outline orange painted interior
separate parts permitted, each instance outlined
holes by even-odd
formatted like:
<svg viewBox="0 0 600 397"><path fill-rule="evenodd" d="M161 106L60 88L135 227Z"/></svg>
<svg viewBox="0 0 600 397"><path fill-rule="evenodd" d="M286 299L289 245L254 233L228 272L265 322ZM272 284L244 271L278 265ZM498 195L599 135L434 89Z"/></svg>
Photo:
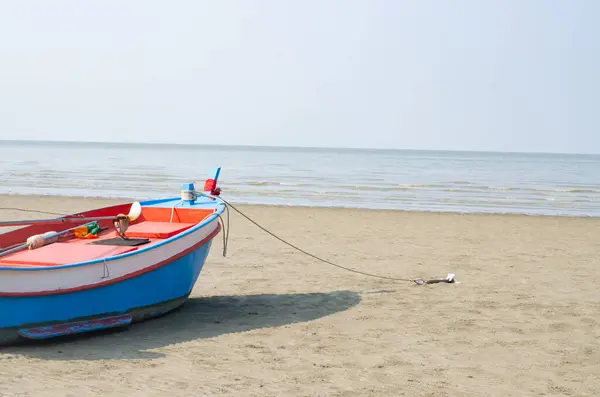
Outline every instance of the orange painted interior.
<svg viewBox="0 0 600 397"><path fill-rule="evenodd" d="M167 222L171 222L171 215L173 214L172 222L197 224L215 211L209 208L209 209L173 208L151 207L142 207L142 213L140 217L141 221Z"/></svg>
<svg viewBox="0 0 600 397"><path fill-rule="evenodd" d="M137 247L112 246L96 245L87 245L71 244L67 242L59 242L50 244L34 250L26 250L0 259L0 264L15 265L54 266L63 264L87 261L104 257L114 256L135 250Z"/></svg>
<svg viewBox="0 0 600 397"><path fill-rule="evenodd" d="M195 224L189 223L183 223L175 222L171 223L167 222L162 222L144 221L130 226L125 233L126 236L132 238L144 238L167 239L192 227ZM119 236L115 231L113 236Z"/></svg>

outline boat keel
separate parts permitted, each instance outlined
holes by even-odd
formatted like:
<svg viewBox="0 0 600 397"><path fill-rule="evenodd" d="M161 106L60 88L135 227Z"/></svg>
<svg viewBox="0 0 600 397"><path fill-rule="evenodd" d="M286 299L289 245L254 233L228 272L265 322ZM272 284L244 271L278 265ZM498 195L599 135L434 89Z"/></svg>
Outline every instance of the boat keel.
<svg viewBox="0 0 600 397"><path fill-rule="evenodd" d="M46 326L23 329L18 330L19 336L29 339L45 339L76 334L85 332L89 332L118 327L131 325L132 321L132 317L129 315L123 315L119 316L109 317L59 324L54 324Z"/></svg>

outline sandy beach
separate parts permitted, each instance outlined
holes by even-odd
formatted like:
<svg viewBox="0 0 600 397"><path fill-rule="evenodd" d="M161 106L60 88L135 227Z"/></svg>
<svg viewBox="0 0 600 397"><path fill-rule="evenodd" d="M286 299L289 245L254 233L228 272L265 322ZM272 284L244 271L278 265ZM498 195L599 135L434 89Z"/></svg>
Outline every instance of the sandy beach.
<svg viewBox="0 0 600 397"><path fill-rule="evenodd" d="M221 235L215 241L211 254L188 303L179 312L121 331L74 338L65 341L7 347L0 350L0 396L484 396L600 396L600 312L598 242L600 219L583 218L448 214L289 207L240 206L244 212L281 237L313 253L354 269L395 277L443 277L452 271L460 283L419 286L412 283L371 278L338 269L296 252L232 212L228 256L223 258ZM74 198L0 196L0 207L18 207L68 213L116 202L112 200L86 200ZM0 209L0 219L22 219L46 216Z"/></svg>

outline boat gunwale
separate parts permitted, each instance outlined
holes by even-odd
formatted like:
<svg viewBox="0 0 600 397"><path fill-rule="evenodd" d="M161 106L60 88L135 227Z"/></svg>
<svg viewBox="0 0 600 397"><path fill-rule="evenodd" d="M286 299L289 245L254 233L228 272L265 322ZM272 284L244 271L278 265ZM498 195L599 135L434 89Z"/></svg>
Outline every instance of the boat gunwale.
<svg viewBox="0 0 600 397"><path fill-rule="evenodd" d="M139 248L136 250L108 257L104 257L91 260L60 265L47 265L31 267L22 267L0 266L0 271L47 271L51 270L89 266L101 263L105 263L141 254L143 254L171 243L179 239L187 236L206 226L214 221L216 217L220 216L225 211L225 204L221 202L216 203L215 211L211 214L207 216L197 224L173 236L145 247ZM182 199L176 197L168 198L154 200L149 200L139 203L143 206L145 205L171 201L177 201ZM109 206L94 209L90 211L106 209L113 206Z"/></svg>

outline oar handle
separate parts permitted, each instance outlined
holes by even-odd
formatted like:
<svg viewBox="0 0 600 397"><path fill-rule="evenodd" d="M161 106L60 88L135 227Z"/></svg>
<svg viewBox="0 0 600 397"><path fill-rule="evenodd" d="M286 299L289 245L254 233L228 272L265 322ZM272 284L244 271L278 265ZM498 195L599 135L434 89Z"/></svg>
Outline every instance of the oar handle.
<svg viewBox="0 0 600 397"><path fill-rule="evenodd" d="M0 221L0 227L7 226L18 226L29 225L42 224L49 225L67 223L83 222L87 222L105 220L118 220L122 218L127 218L127 214L122 216L114 216L92 217L69 217L49 219L28 220L12 221Z"/></svg>
<svg viewBox="0 0 600 397"><path fill-rule="evenodd" d="M139 202L133 202L129 214L125 215L120 214L112 216L90 217L79 217L75 216L49 219L27 220L15 221L0 221L0 227L9 226L18 226L40 224L45 224L49 225L65 223L86 222L105 220L110 220L114 221L127 218L131 222L135 221L141 214L141 206Z"/></svg>

